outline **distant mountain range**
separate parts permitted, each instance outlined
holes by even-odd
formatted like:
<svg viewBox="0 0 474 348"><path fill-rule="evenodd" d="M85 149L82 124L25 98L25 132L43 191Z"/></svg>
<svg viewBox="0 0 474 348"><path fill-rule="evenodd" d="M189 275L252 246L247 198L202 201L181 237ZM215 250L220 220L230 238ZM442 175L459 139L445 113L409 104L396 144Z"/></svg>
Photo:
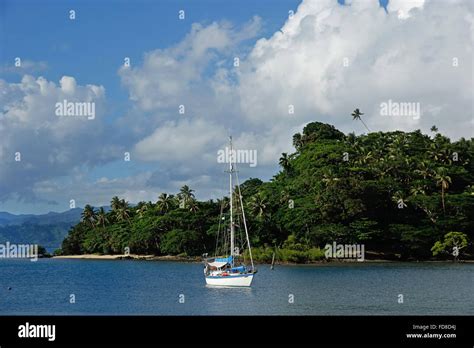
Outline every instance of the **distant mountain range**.
<svg viewBox="0 0 474 348"><path fill-rule="evenodd" d="M66 222L71 222L75 224L80 220L82 209L80 208L76 208L60 213L56 212L50 212L46 214L37 215L31 214L21 214L17 215L6 212L0 212L0 226L13 225L20 225L24 223L36 224L43 225L54 224Z"/></svg>
<svg viewBox="0 0 474 348"><path fill-rule="evenodd" d="M13 214L6 212L0 212L0 243L4 243L8 241L12 243L38 244L44 246L50 253L60 246L63 240L68 233L69 229L80 221L81 217L82 208L76 208L61 212L50 212L46 214L37 215L31 214ZM103 207L108 211L110 207Z"/></svg>

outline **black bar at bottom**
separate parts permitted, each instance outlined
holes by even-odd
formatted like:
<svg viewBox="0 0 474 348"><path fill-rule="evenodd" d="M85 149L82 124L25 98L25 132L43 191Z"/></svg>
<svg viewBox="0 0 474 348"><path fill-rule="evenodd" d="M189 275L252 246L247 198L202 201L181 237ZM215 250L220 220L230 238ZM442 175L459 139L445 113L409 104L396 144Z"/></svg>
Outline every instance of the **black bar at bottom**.
<svg viewBox="0 0 474 348"><path fill-rule="evenodd" d="M287 344L294 346L302 344L349 345L357 344L398 345L402 344L431 346L440 345L474 347L474 316L301 316L297 317L281 316L128 316L0 316L0 347L5 348L18 346L99 345L129 345L133 346L162 344L173 345L200 345L217 346L237 344L245 345L254 344ZM26 331L27 323L30 330L33 325L55 325L55 336L53 341L51 336L39 338L18 337L23 324L23 335ZM47 336L45 327L40 328L34 327L33 334L42 332Z"/></svg>

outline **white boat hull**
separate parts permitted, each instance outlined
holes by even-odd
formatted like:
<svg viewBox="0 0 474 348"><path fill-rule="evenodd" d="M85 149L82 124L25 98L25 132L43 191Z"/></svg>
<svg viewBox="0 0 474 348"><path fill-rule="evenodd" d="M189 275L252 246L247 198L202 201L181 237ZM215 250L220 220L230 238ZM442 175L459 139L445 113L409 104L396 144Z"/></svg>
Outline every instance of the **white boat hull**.
<svg viewBox="0 0 474 348"><path fill-rule="evenodd" d="M248 274L242 274L223 276L206 276L206 281L207 285L218 286L225 286L246 287L251 286L254 274L250 273Z"/></svg>

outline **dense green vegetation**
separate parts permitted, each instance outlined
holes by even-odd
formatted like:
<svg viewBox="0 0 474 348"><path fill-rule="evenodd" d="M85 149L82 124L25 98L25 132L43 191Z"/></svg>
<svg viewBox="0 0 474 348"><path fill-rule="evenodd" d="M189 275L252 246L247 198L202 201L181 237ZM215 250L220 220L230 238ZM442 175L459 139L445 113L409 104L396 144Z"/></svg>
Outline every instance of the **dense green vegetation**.
<svg viewBox="0 0 474 348"><path fill-rule="evenodd" d="M444 237L444 239L435 243L431 250L435 256L443 253L448 255L452 255L456 261L462 253L462 249L466 248L468 245L468 240L466 234L459 232L448 232Z"/></svg>
<svg viewBox="0 0 474 348"><path fill-rule="evenodd" d="M296 152L282 155L280 161L281 171L269 182L251 178L241 185L254 253L258 260L270 261L275 249L279 261L305 262L324 258L322 248L328 243L364 243L366 251L381 258L424 259L433 257L432 247L449 232L456 231L466 235L470 241L474 236L474 139L452 142L433 127L431 136L419 132L373 132L366 135L344 134L328 124L316 122L306 125L302 133L294 134L293 141ZM82 222L73 227L62 245L62 254L102 253L123 253L125 247L129 247L132 253L145 254L199 255L213 252L222 201L197 201L192 190L185 185L176 196L161 194L156 202L140 202L135 208L117 197L112 199L110 212L96 211L90 206L85 206ZM472 243L463 248L464 258L472 255ZM353 118L360 120L360 112Z"/></svg>

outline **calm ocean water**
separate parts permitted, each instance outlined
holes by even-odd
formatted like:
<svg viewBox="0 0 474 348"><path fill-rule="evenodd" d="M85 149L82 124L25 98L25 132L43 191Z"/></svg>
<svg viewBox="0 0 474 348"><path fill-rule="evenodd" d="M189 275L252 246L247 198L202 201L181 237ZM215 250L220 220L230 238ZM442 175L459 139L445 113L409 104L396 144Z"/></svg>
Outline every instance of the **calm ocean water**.
<svg viewBox="0 0 474 348"><path fill-rule="evenodd" d="M369 263L291 266L277 266L272 272L267 265L261 265L251 288L210 288L205 285L201 264L154 261L124 261L41 259L37 263L27 260L0 260L0 315L14 314L45 315L79 314L96 315L100 314L195 315L286 315L382 315L395 314L418 315L422 314L457 315L474 315L474 264L424 263ZM398 294L403 294L404 304L398 304ZM75 294L75 303L70 303L70 294ZM184 303L179 303L180 294L184 294ZM294 303L289 303L290 294L294 295Z"/></svg>

